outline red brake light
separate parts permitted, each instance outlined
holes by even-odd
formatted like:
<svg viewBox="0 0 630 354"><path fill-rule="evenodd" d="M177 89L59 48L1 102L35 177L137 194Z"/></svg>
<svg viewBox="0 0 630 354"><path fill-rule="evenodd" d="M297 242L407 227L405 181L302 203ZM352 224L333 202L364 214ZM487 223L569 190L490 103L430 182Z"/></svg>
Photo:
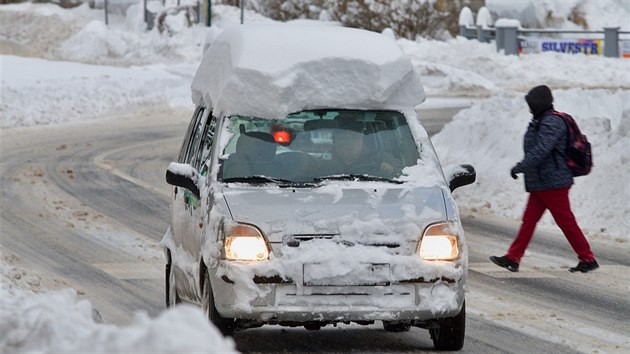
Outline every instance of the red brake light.
<svg viewBox="0 0 630 354"><path fill-rule="evenodd" d="M289 132L282 130L284 131L276 131L272 134L274 138L275 142L282 144L287 144L291 142L291 136Z"/></svg>

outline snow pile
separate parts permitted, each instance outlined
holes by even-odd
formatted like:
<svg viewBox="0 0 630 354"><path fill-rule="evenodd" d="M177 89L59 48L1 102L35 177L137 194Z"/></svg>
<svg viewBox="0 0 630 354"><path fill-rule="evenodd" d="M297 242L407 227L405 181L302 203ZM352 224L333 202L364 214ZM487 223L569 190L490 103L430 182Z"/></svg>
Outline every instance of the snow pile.
<svg viewBox="0 0 630 354"><path fill-rule="evenodd" d="M9 43L14 43L19 46L10 46L5 54L12 54L41 57L52 60L68 60L86 63L120 66L141 65L160 63L178 63L185 62L198 63L201 58L203 42L207 29L202 26L188 27L182 13L165 17L165 30L162 34L156 27L147 32L142 13L143 7L142 2L131 6L126 12L125 17L111 12L109 18L109 25L104 25L103 10L90 9L86 3L74 9L66 10L51 4L35 4L28 2L19 4L3 5L0 9L1 37ZM213 27L220 28L240 22L240 11L235 7L219 5L213 5ZM273 21L248 10L246 14L248 23ZM149 1L150 7L159 5Z"/></svg>
<svg viewBox="0 0 630 354"><path fill-rule="evenodd" d="M200 57L202 41L205 33L205 28L197 26L190 28L179 25L175 27L181 30L170 35L161 34L156 30L148 32L132 32L126 29L109 28L101 21L95 20L90 22L78 32L63 42L56 53L61 59L81 62L123 66L133 64L148 64L162 61L172 63ZM167 18L176 18L181 20L181 16L171 16ZM136 23L142 23L141 18L137 18ZM135 5L132 9L142 9Z"/></svg>
<svg viewBox="0 0 630 354"><path fill-rule="evenodd" d="M524 189L522 176L516 182L509 177L509 169L523 158L522 139L531 116L523 96L503 93L482 102L458 113L452 122L432 139L443 164L458 163L472 163L477 171L477 181L473 186L459 189L454 193L460 207L481 213L500 215L516 219L521 217L527 196ZM577 121L581 130L589 139L593 147L594 167L590 175L576 178L570 194L574 212L579 224L587 234L626 238L630 225L630 189L626 179L630 172L630 90L594 90L572 89L554 91L556 109L570 113ZM548 225L552 224L552 218L548 215L542 220Z"/></svg>
<svg viewBox="0 0 630 354"><path fill-rule="evenodd" d="M495 45L459 38L443 41L425 40L411 41L401 39L397 42L411 58L416 70L422 75L439 76L444 78L440 85L427 88L427 94L453 96L489 96L505 90L525 93L532 87L543 83L553 88L583 88L630 89L630 60L623 60L598 56L574 55L552 52L547 52L535 55L509 56L497 54Z"/></svg>
<svg viewBox="0 0 630 354"><path fill-rule="evenodd" d="M233 340L222 336L219 331L210 324L198 307L183 305L170 309L153 319L140 312L136 313L131 323L125 326L119 326L95 323L92 317L93 309L89 301L79 299L75 290L69 289L38 294L18 289L8 282L8 272L12 269L7 265L0 262L0 333L0 353L29 352L185 352L230 353L237 352Z"/></svg>
<svg viewBox="0 0 630 354"><path fill-rule="evenodd" d="M120 114L141 106L167 105L172 107L191 105L188 96L190 77L178 74L177 70L185 73L191 70L189 65L182 65L167 67L161 64L141 67L123 68L51 61L41 59L10 56L0 56L0 64L2 71L3 98L0 104L1 119L0 127L26 126L75 121L85 121L112 114Z"/></svg>
<svg viewBox="0 0 630 354"><path fill-rule="evenodd" d="M233 26L219 35L208 50L192 83L194 103L204 102L213 107L215 115L234 114L271 118L285 117L290 113L308 109L326 108L367 109L371 108L408 110L424 100L423 88L411 64L394 41L382 35L366 31L328 26L319 26L292 24L290 30L284 25L265 25Z"/></svg>
<svg viewBox="0 0 630 354"><path fill-rule="evenodd" d="M203 52L203 44L208 28L195 25L189 27L184 11L174 15L166 16L164 22L164 30L162 34L156 27L149 31L145 31L145 25L143 21L143 6L141 2L127 10L123 25L106 27L100 18L92 21L85 27L62 43L58 53L59 57L66 60L113 65L131 65L148 64L160 62L169 63L191 62L198 63L201 59ZM240 11L235 7L219 5L212 5L213 15L212 22L214 28L221 28L240 21ZM246 12L248 23L272 21L253 12ZM76 10L77 16L92 15L86 11ZM158 4L149 2L148 6ZM159 13L163 8L154 10Z"/></svg>
<svg viewBox="0 0 630 354"><path fill-rule="evenodd" d="M581 0L521 0L517 1L495 0L485 0L486 7L498 18L511 18L520 20L524 27L532 27L572 29L582 29L601 30L605 27L614 26L620 26L622 31L630 30L630 0L593 0L589 1Z"/></svg>

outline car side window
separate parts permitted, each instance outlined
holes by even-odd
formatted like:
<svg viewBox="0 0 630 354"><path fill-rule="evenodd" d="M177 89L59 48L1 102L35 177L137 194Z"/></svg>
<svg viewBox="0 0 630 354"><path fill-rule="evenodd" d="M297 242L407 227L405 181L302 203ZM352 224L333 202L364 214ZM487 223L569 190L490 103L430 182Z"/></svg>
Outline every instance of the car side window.
<svg viewBox="0 0 630 354"><path fill-rule="evenodd" d="M179 153L177 162L182 163L186 163L186 156L190 147L191 136L194 132L194 127L195 129L199 119L203 116L199 113L204 111L204 107L198 106L194 112L186 132L186 134Z"/></svg>
<svg viewBox="0 0 630 354"><path fill-rule="evenodd" d="M201 175L207 175L208 169L206 162L210 157L211 150L214 142L214 138L216 127L216 117L212 116L208 118L208 119L203 130L202 139L200 145L193 163L193 167L200 171Z"/></svg>
<svg viewBox="0 0 630 354"><path fill-rule="evenodd" d="M203 136L204 126L207 115L207 113L204 108L198 112L195 125L192 132L190 142L187 151L184 162L187 163L196 168L199 168L195 164L196 157L198 152L201 140Z"/></svg>

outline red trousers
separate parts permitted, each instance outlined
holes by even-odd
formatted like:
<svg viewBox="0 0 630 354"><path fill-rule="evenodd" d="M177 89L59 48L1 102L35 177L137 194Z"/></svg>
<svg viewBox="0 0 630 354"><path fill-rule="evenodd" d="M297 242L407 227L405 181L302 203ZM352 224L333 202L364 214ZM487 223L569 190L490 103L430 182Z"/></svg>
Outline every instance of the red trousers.
<svg viewBox="0 0 630 354"><path fill-rule="evenodd" d="M537 223L542 216L545 210L549 209L555 221L562 231L572 247L577 254L580 261L585 262L591 262L596 259L590 248L589 244L577 223L575 217L570 208L569 195L569 188L561 188L552 190L531 192L526 206L522 220L522 224L516 238L511 245L506 255L509 260L519 263L533 235Z"/></svg>

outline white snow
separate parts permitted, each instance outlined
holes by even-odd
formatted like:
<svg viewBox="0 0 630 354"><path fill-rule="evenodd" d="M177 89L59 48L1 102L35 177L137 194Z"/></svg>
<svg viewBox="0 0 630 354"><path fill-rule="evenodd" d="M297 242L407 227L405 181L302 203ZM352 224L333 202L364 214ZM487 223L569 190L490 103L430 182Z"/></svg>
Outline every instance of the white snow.
<svg viewBox="0 0 630 354"><path fill-rule="evenodd" d="M468 7L464 7L460 12L458 22L459 26L474 26L474 20L472 12L470 8Z"/></svg>
<svg viewBox="0 0 630 354"><path fill-rule="evenodd" d="M0 55L3 88L0 109L2 116L0 127L26 126L89 120L108 115L127 112L131 109L146 106L165 105L173 107L190 105L190 99L183 92L188 91L191 76L183 73L191 72L192 64L181 64L168 66L161 64L124 68L109 66L86 64L64 61L55 61L6 55ZM63 85L63 91L58 88Z"/></svg>
<svg viewBox="0 0 630 354"><path fill-rule="evenodd" d="M485 29L491 27L493 23L492 17L489 10L485 7L481 7L478 11L475 24Z"/></svg>
<svg viewBox="0 0 630 354"><path fill-rule="evenodd" d="M89 300L81 300L74 289L66 289L35 294L31 291L20 289L13 284L8 276L12 268L0 260L0 352L6 353L25 352L37 353L50 352L115 352L119 353L140 352L173 352L236 353L235 345L232 339L223 337L219 331L209 323L199 308L188 305L182 305L165 311L156 318L151 318L144 313L137 312L130 324L124 326L96 323L93 318L93 308Z"/></svg>
<svg viewBox="0 0 630 354"><path fill-rule="evenodd" d="M457 97L472 103L432 139L443 165L471 163L477 168L478 183L457 190L454 195L461 209L470 212L520 218L526 197L521 179L514 181L509 176L509 168L522 158L522 137L530 117L523 96L530 87L547 83L554 91L556 108L571 113L593 144L595 168L589 176L577 178L571 193L574 214L589 237L630 239L630 190L627 180L630 173L630 60L594 56L547 53L517 57L497 54L495 45L458 38L444 41L398 39L397 43L411 58L415 71L423 76L429 104L449 102L438 97ZM190 106L190 85L196 68L201 59L206 30L199 26L184 29L180 18L169 18L171 32L143 31L140 7L136 4L127 11L127 17L112 16L109 28L103 25L103 10L91 10L85 5L67 11L53 5L24 3L0 6L0 42L7 51L0 56L2 95L0 99L0 128L10 131L13 127L82 122L106 117L144 106ZM208 324L199 309L184 306L169 310L153 319L139 313L130 325L118 327L92 321L92 305L71 290L34 294L27 284L13 282L8 275L12 267L0 263L0 352L165 351L227 352L235 350L233 342L224 339ZM591 30L614 25L628 31L630 7L629 0L504 1L486 0L490 12L521 20L524 26L547 26L547 13L561 28L578 28L564 19L573 6L579 3ZM222 29L240 21L240 12L234 7L213 5L213 24ZM273 22L252 12L245 12L248 22ZM547 217L542 221L548 225L554 223ZM334 196L339 190L328 190Z"/></svg>
<svg viewBox="0 0 630 354"><path fill-rule="evenodd" d="M630 27L629 15L630 9L630 0L592 0L588 1L580 0L486 0L485 5L496 18L511 18L520 20L524 27L531 28L581 29L578 25L566 19L572 16L573 11L585 18L589 30L601 30L605 27L620 27L622 31L628 31Z"/></svg>
<svg viewBox="0 0 630 354"><path fill-rule="evenodd" d="M354 108L405 109L412 108L424 100L424 92L412 65L392 39L376 33L334 26L292 25L290 30L283 24L262 24L231 27L218 36L206 53L192 83L193 101L198 104L202 102L211 107L216 115L233 114L266 118L278 118L301 110L333 107L350 109Z"/></svg>
<svg viewBox="0 0 630 354"><path fill-rule="evenodd" d="M522 27L519 20L504 18L503 18L496 20L495 27L511 27L522 28Z"/></svg>

